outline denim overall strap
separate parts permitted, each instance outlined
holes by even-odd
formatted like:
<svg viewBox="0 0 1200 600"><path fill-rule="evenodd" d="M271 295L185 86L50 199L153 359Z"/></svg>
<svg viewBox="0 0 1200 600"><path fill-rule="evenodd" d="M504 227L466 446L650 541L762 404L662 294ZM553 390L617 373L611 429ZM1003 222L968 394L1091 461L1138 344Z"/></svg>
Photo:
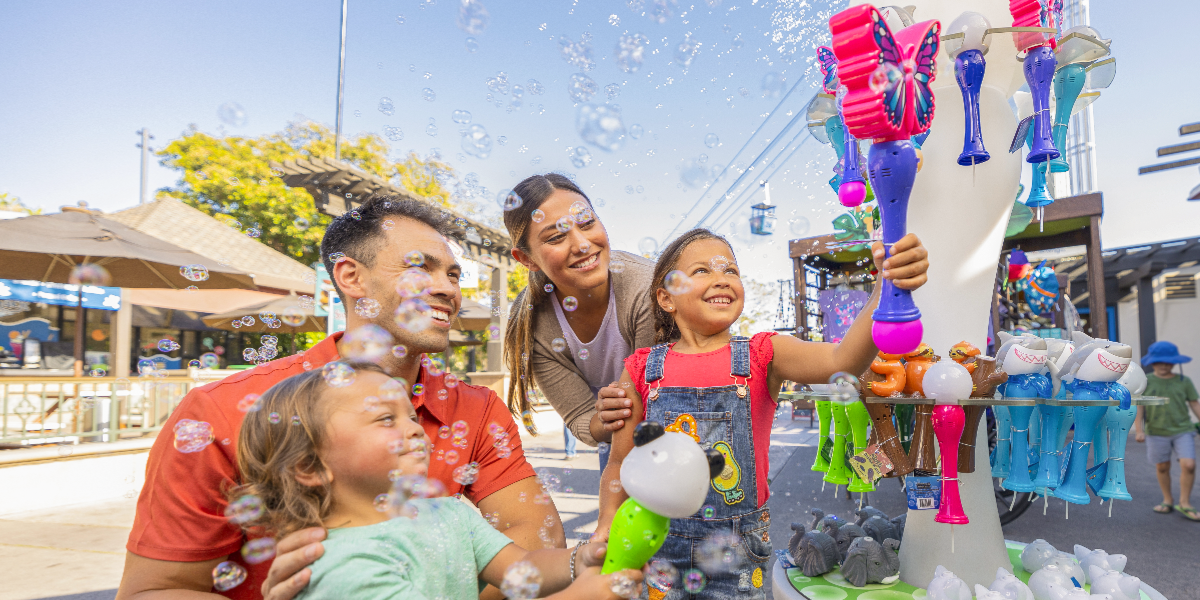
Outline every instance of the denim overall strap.
<svg viewBox="0 0 1200 600"><path fill-rule="evenodd" d="M758 507L757 472L748 382L751 377L749 339L736 337L731 340L730 379L727 385L715 387L662 386L651 389L651 401L647 402L646 419L660 421L667 430L688 434L704 448L717 450L725 459L725 469L711 482L702 510L691 517L672 520L670 533L657 557L671 562L681 573L692 568L703 568L709 576L708 584L697 600L734 598L755 600L766 598L762 587L771 553L769 533L769 511ZM725 544L734 539L736 560L725 572L716 572L700 563L706 546ZM656 347L651 352L646 368L647 382L661 380L667 352L666 347Z"/></svg>

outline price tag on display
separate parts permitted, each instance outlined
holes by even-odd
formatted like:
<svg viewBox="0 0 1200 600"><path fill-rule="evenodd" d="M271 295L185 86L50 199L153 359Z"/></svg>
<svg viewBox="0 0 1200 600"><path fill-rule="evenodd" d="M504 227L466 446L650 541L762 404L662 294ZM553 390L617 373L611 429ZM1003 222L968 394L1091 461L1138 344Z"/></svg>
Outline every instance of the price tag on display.
<svg viewBox="0 0 1200 600"><path fill-rule="evenodd" d="M941 479L937 476L921 476L911 475L905 479L905 486L909 510L931 510L939 508L941 496Z"/></svg>

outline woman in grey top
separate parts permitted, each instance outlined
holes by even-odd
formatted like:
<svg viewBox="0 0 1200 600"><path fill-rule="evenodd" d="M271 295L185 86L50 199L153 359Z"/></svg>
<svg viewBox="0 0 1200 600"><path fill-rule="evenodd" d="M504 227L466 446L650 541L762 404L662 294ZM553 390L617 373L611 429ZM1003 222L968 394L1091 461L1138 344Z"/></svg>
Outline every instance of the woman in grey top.
<svg viewBox="0 0 1200 600"><path fill-rule="evenodd" d="M511 309L505 342L505 360L510 372L509 404L513 411L525 416L530 407L529 396L535 386L540 389L576 437L591 446L610 441L612 431L621 427L629 413L622 389L608 386L619 379L625 358L638 348L651 346L655 334L648 291L654 265L650 260L610 248L607 233L585 193L566 177L552 173L528 177L513 188L524 202L516 209L504 211L504 221L514 245L513 256L530 270L529 285L517 295ZM597 414L598 395L603 396L604 420Z"/></svg>

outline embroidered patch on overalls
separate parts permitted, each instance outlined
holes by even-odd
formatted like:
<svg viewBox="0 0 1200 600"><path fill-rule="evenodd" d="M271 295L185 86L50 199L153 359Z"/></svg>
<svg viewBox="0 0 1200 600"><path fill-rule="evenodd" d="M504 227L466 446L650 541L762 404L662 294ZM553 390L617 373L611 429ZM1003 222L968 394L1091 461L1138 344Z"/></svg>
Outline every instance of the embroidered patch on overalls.
<svg viewBox="0 0 1200 600"><path fill-rule="evenodd" d="M699 432L696 419L690 414L685 413L678 416L673 423L667 426L665 430L671 432L678 432L686 434L693 438L699 445L701 442L699 436Z"/></svg>
<svg viewBox="0 0 1200 600"><path fill-rule="evenodd" d="M712 485L715 490L722 495L726 504L733 505L738 503L745 499L745 494L740 487L741 468L735 459L733 451L727 442L719 441L713 444L713 448L722 454L725 459L725 467L719 475L712 480Z"/></svg>

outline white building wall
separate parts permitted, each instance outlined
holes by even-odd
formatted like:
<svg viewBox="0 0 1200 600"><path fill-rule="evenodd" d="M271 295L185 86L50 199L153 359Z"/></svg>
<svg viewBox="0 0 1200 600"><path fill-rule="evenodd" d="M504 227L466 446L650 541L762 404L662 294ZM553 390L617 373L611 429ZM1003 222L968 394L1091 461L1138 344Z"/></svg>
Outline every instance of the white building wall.
<svg viewBox="0 0 1200 600"><path fill-rule="evenodd" d="M1194 266L1183 269L1177 269L1165 272L1154 280L1154 287L1157 339L1175 343L1182 354L1193 357L1194 361L1184 367L1185 373L1200 375L1200 298L1166 300L1162 281L1166 275L1190 274L1195 278L1200 277L1200 267ZM1143 351L1139 343L1140 330L1138 324L1137 295L1136 288L1131 300L1118 303L1118 341L1129 345L1133 348L1135 360L1140 360Z"/></svg>

